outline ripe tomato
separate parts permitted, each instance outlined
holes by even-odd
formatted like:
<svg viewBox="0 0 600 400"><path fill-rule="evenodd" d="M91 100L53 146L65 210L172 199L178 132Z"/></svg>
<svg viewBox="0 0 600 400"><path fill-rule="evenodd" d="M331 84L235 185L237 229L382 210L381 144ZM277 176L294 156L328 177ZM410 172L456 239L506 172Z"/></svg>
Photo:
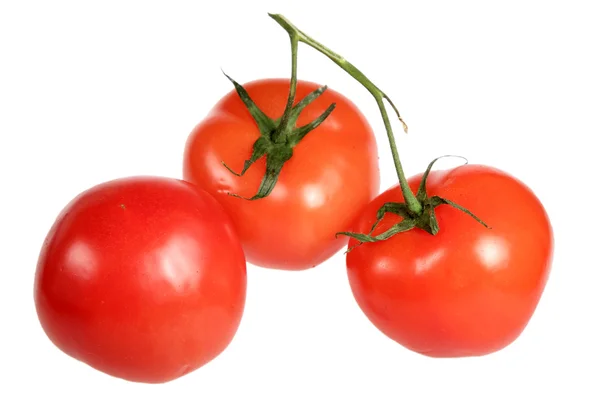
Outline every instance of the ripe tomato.
<svg viewBox="0 0 600 400"><path fill-rule="evenodd" d="M513 342L523 331L535 310L548 278L553 250L553 235L548 217L541 203L528 187L506 173L484 166L469 165L446 171L432 171L427 182L427 192L453 201L465 207L487 223L489 230L463 212L449 206L435 208L440 230L435 236L418 229L396 234L387 240L374 243L364 243L347 253L347 271L352 291L359 306L374 325L386 335L411 350L433 357L477 356L497 351ZM375 221L377 209L386 202L400 202L404 200L399 187L395 186L382 194L364 210L354 232L368 232ZM373 234L381 233L400 220L395 214L387 214ZM415 193L421 179L421 175L409 179L410 187ZM348 245L353 246L358 242L353 238Z"/></svg>
<svg viewBox="0 0 600 400"><path fill-rule="evenodd" d="M186 182L168 178L146 177L133 177L119 179L98 185L80 194L61 212L43 244L35 277L35 304L42 327L52 342L65 353L105 373L131 381L157 383L172 380L196 369L213 359L227 347L237 330L244 309L246 289L246 270L243 252L230 220L222 208L211 196Z"/></svg>
<svg viewBox="0 0 600 400"><path fill-rule="evenodd" d="M200 186L216 198L232 217L249 262L266 267L291 270L300 270L314 267L330 257L347 243L347 237L335 237L336 233L349 227L359 212L379 191L379 173L376 141L371 128L365 118L349 100L337 92L328 89L302 112L297 122L301 126L313 121L332 103L336 103L336 108L323 123L310 133L295 147L292 158L285 163L272 193L262 199L250 201L227 195L232 193L247 197L255 195L265 171L265 157L261 158L241 177L235 176L223 166L222 161L236 171L240 171L252 152L253 144L260 136L257 125L236 92L232 91L219 101L207 117L194 128L185 146L183 178ZM283 114L287 100L290 80L268 78L243 85L256 104L269 118L276 119ZM296 99L300 99L319 87L316 83L298 81Z"/></svg>

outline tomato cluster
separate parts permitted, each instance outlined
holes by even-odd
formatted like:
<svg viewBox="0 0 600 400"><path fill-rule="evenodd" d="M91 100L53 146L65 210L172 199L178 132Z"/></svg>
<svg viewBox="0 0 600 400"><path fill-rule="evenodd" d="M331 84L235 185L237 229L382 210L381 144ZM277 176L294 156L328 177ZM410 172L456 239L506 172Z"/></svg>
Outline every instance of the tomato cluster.
<svg viewBox="0 0 600 400"><path fill-rule="evenodd" d="M356 301L371 322L386 335L410 350L433 357L481 356L504 348L519 336L535 311L550 272L553 247L552 228L542 203L523 182L493 167L471 164L444 171L432 171L433 161L424 172L405 179L383 102L391 100L351 64L303 33L280 15L270 15L290 34L293 58L292 79L267 79L241 85L230 78L234 87L192 131L184 147L182 178L132 176L101 183L76 196L59 214L42 247L35 276L35 303L40 322L49 339L65 353L103 372L130 381L154 383L171 381L204 365L224 351L236 333L245 308L247 262L260 267L299 271L318 266L347 245L346 263L349 283ZM376 139L367 119L347 97L326 87L296 79L295 54L299 42L305 43L329 57L370 91L380 106L400 183L381 194Z"/></svg>

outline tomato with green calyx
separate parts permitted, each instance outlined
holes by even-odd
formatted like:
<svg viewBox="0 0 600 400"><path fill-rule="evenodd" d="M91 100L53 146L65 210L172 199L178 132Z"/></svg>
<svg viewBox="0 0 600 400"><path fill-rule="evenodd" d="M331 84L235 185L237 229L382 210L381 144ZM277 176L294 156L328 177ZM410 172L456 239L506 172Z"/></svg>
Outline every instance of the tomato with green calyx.
<svg viewBox="0 0 600 400"><path fill-rule="evenodd" d="M403 222L410 221L396 207L405 201L399 186L393 187L376 198L363 212L353 231L371 233L368 237L358 235L350 241L347 257L347 268L350 285L357 303L372 323L385 334L409 349L433 357L479 356L497 351L512 343L526 327L541 297L549 275L553 250L553 236L550 222L542 204L530 189L517 179L497 169L479 165L469 165L445 171L432 171L427 180L426 191L429 196L458 202L484 221L488 228L458 209L444 204L425 211L424 215L435 213L435 235L428 229L415 228L404 231ZM407 180L415 194L421 179L420 175ZM380 235L387 239L367 243ZM367 242L357 246L359 238Z"/></svg>
<svg viewBox="0 0 600 400"><path fill-rule="evenodd" d="M207 193L184 181L160 177L129 177L106 182L86 190L69 203L59 215L49 232L40 253L35 278L35 305L42 328L53 343L65 353L104 373L130 381L157 383L169 381L195 370L215 358L230 344L241 320L246 297L246 265L242 248L230 218L216 200Z"/></svg>
<svg viewBox="0 0 600 400"><path fill-rule="evenodd" d="M465 166L448 171L430 172L435 160L428 167L423 174L406 180L400 160L384 100L393 105L388 97L350 62L308 36L281 15L271 15L291 36L324 54L359 82L373 95L381 112L400 184L379 196L365 208L353 229L339 234L351 237L347 259L348 276L354 296L365 315L385 334L410 349L430 356L449 357L484 355L501 349L515 340L525 328L538 304L550 273L553 250L553 234L549 219L541 202L527 186L516 178L496 169L485 166Z"/></svg>
<svg viewBox="0 0 600 400"><path fill-rule="evenodd" d="M304 270L322 263L347 244L348 238L335 236L338 231L348 229L360 211L379 192L379 173L376 141L369 123L352 102L341 94L311 82L297 81L295 75L290 79L268 79L249 82L243 86L234 81L235 89L220 100L205 119L194 128L187 141L184 154L183 177L212 194L225 208L233 220L249 262L258 266L287 270Z"/></svg>

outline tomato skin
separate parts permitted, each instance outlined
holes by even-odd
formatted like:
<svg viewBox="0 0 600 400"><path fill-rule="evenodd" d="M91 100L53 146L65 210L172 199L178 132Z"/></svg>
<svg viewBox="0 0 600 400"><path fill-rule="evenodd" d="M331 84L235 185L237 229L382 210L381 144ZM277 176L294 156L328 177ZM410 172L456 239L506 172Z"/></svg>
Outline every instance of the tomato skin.
<svg viewBox="0 0 600 400"><path fill-rule="evenodd" d="M229 192L249 198L256 193L265 171L265 158L260 159L241 177L237 177L222 166L222 160L235 171L241 171L244 161L250 157L253 144L260 136L257 126L235 91L231 91L218 102L206 118L192 130L185 147L183 177L206 190L218 200L232 217L249 262L264 267L288 270L304 270L320 264L347 244L347 238L334 234L349 228L362 207L377 195L379 188L379 172L376 141L371 128L362 114L349 100L331 89L327 90L301 113L297 125L301 126L315 120L333 101L337 105L332 114L317 128L306 136L294 149L294 155L284 166L273 192L263 199L250 201L228 196ZM267 79L247 83L244 87L261 110L271 118L279 118L283 113L288 95L289 79ZM312 82L298 81L296 101L320 86Z"/></svg>
<svg viewBox="0 0 600 400"><path fill-rule="evenodd" d="M245 303L246 287L246 268L244 254L231 222L222 208L211 196L184 181L157 177L129 177L102 183L80 194L63 209L49 232L41 250L36 271L34 295L36 308L42 328L53 343L65 353L107 374L130 381L157 383L169 381L195 370L213 359L229 345L240 323Z"/></svg>
<svg viewBox="0 0 600 400"><path fill-rule="evenodd" d="M386 241L362 244L347 254L347 271L350 285L356 301L369 320L384 334L412 351L433 357L455 357L480 356L500 350L514 341L524 330L537 306L549 276L554 245L551 225L543 206L529 188L513 177L499 170L479 165L469 165L446 171L432 171L427 183L428 194L441 196L464 206L488 224L491 229L487 229L466 214L449 206L435 208L440 230L436 237L417 229L395 235ZM354 231L368 232L375 220L376 211L384 202L404 200L399 187L395 186L383 193L365 209ZM390 213L374 233L381 233L400 219ZM409 179L411 189L416 192L421 175ZM353 238L348 245L352 246L357 243Z"/></svg>

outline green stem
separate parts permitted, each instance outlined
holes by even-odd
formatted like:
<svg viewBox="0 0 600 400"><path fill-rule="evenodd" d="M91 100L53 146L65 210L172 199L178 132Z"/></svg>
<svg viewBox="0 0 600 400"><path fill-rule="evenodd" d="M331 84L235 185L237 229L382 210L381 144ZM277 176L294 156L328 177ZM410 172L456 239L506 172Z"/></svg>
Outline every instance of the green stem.
<svg viewBox="0 0 600 400"><path fill-rule="evenodd" d="M296 93L297 81L297 58L298 44L299 40L298 35L294 33L290 33L292 60L292 67L289 93L287 103L279 125L272 137L273 141L277 143L281 141L285 140L285 132L289 132L290 130L288 126L292 112Z"/></svg>
<svg viewBox="0 0 600 400"><path fill-rule="evenodd" d="M421 214L423 210L422 206L410 189L403 170L397 149L391 125L383 100L387 100L393 108L403 125L405 131L407 130L406 125L400 116L398 111L387 95L376 86L360 71L353 65L341 56L302 32L283 16L278 14L268 14L272 18L288 32L292 41L292 47L294 42L303 42L326 56L364 86L373 96L376 100L382 116L387 134L401 190L408 208L413 213L417 215Z"/></svg>

